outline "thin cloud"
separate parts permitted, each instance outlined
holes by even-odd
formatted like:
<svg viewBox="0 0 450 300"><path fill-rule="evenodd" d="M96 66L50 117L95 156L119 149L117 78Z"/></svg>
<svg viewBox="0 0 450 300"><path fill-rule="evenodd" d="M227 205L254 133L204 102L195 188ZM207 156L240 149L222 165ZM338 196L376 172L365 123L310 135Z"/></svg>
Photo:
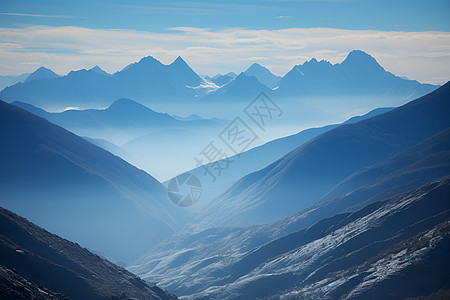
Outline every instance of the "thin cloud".
<svg viewBox="0 0 450 300"><path fill-rule="evenodd" d="M98 64L107 71L112 73L145 56L151 55L165 63L171 63L179 54L199 73L207 74L226 73L230 71L239 72L248 67L249 60L262 60L271 66L271 71L278 75L283 75L294 66L314 57L319 60L325 59L333 63L340 63L352 49L364 50L373 56L389 71L425 82L443 84L450 75L450 33L433 31L425 32L380 31L372 30L349 30L330 28L291 28L275 30L254 30L239 28L227 28L220 30L191 27L180 27L170 28L163 32L152 32L128 30L111 30L66 26L62 27L40 26L30 26L23 28L0 28L0 69L4 75L34 71L23 62L37 61L60 74L65 74L71 70L85 68Z"/></svg>
<svg viewBox="0 0 450 300"><path fill-rule="evenodd" d="M28 65L39 65L42 63L38 62L32 62L24 61L26 62L21 62L21 64Z"/></svg>
<svg viewBox="0 0 450 300"><path fill-rule="evenodd" d="M259 61L263 60L266 61L270 59L267 57L248 57L247 60L252 61Z"/></svg>

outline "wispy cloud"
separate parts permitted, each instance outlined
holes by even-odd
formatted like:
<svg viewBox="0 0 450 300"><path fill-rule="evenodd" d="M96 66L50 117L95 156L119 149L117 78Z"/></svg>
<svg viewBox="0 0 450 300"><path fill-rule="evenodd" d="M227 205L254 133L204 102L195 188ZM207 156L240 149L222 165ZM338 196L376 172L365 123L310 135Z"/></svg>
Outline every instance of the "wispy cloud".
<svg viewBox="0 0 450 300"><path fill-rule="evenodd" d="M128 30L111 30L70 27L31 26L24 28L0 28L0 68L5 75L32 71L32 67L23 62L39 62L61 74L66 73L72 69L89 68L97 64L111 72L117 71L129 63L149 54L168 64L180 54L197 72L205 74L225 73L229 71L239 72L247 68L252 61L261 61L276 74L283 75L295 65L311 58L325 59L335 63L341 62L351 49L361 49L372 55L389 71L425 82L442 83L450 79L450 32L414 32L336 29L330 28L292 28L276 30L254 30L238 28L227 28L219 30L212 30L207 28L185 27L168 28L165 32L160 33Z"/></svg>
<svg viewBox="0 0 450 300"><path fill-rule="evenodd" d="M51 18L85 18L80 16L62 15L56 15L38 14L34 14L20 13L4 12L0 12L0 15L16 16L31 17Z"/></svg>
<svg viewBox="0 0 450 300"><path fill-rule="evenodd" d="M41 65L41 63L39 62L34 62L24 61L26 62L21 62L21 64L28 65Z"/></svg>

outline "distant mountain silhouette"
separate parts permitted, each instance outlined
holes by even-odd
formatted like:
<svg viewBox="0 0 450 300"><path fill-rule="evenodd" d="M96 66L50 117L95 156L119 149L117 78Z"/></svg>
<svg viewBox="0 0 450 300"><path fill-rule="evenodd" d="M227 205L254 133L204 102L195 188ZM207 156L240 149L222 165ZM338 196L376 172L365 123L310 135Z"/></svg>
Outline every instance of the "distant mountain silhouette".
<svg viewBox="0 0 450 300"><path fill-rule="evenodd" d="M222 219L223 224L243 225L247 224L263 223L274 220L305 208L315 203L339 182L362 168L370 166L385 159L396 152L402 151L443 130L450 126L450 119L446 116L450 115L450 83L447 83L436 91L391 111L357 123L344 125L327 132L304 144L265 168L250 174L241 179L220 197L212 202L209 209L204 211L205 218L209 219L216 224Z"/></svg>
<svg viewBox="0 0 450 300"><path fill-rule="evenodd" d="M43 67L41 67L39 68L28 76L24 82L26 83L27 82L34 80L49 79L61 77L55 73L51 70L47 68Z"/></svg>
<svg viewBox="0 0 450 300"><path fill-rule="evenodd" d="M98 74L105 75L111 75L105 71L98 66L97 65L92 68L88 70L91 71L92 71Z"/></svg>
<svg viewBox="0 0 450 300"><path fill-rule="evenodd" d="M176 299L176 297L157 287L149 285L136 276L110 262L105 260L74 243L52 234L21 217L7 210L0 207L0 250L2 254L0 258L0 296L4 299L69 299L96 299L130 297L144 299Z"/></svg>
<svg viewBox="0 0 450 300"><path fill-rule="evenodd" d="M4 76L0 75L0 90L4 89L5 87L13 85L17 83L22 82L23 83L30 74L31 73L23 73L25 74L15 75L8 75Z"/></svg>
<svg viewBox="0 0 450 300"><path fill-rule="evenodd" d="M258 81L258 79L254 76L248 76L241 72L237 77L218 89L212 93L204 97L199 103L199 105L211 103L215 103L240 102L244 101L249 102L255 98L260 92L265 92L269 93L270 89Z"/></svg>
<svg viewBox="0 0 450 300"><path fill-rule="evenodd" d="M228 83L234 79L236 77L234 77L227 75L223 75L219 74L215 76L213 76L215 77L208 79L214 83L219 87L224 85Z"/></svg>
<svg viewBox="0 0 450 300"><path fill-rule="evenodd" d="M115 100L107 109L69 110L59 113L49 113L44 110L22 102L15 101L12 104L46 119L53 123L63 127L79 135L97 138L107 139L118 144L126 142L132 139L150 132L166 128L220 128L219 123L201 118L188 120L179 120L165 113L159 113L135 101L124 98ZM110 140L108 136L114 136L114 139Z"/></svg>
<svg viewBox="0 0 450 300"><path fill-rule="evenodd" d="M176 118L164 113L160 113L129 99L122 98L115 101L106 109L70 110L59 113L49 113L44 110L22 102L11 103L48 120L80 136L87 137L89 141L107 150L146 171L159 179L164 180L193 167L195 162L192 157L200 152L202 146L207 144L207 138L216 135L222 128L224 120L212 119L204 119L198 116L191 116L187 118Z"/></svg>
<svg viewBox="0 0 450 300"><path fill-rule="evenodd" d="M163 186L151 176L108 152L65 130L37 116L4 102L0 102L0 129L3 145L0 150L0 179L1 205L28 218L39 225L81 243L89 248L101 250L118 260L129 260L181 227L187 217L187 212L176 207L171 203Z"/></svg>
<svg viewBox="0 0 450 300"><path fill-rule="evenodd" d="M342 63L333 65L327 61L323 60L319 62L314 58L301 65L297 65L282 78L279 83L279 87L276 92L281 97L287 97L324 96L331 95L335 97L347 95L362 95L393 96L412 99L422 96L434 90L436 86L426 84L422 84L416 81L404 79L396 76L391 73L384 70L372 56L360 50L352 50Z"/></svg>
<svg viewBox="0 0 450 300"><path fill-rule="evenodd" d="M373 57L362 51L353 50L342 63L333 65L325 61L318 62L316 58L295 67L281 79L274 75L265 67L255 64L244 72L246 77L232 73L215 76L209 79L217 85L213 88L209 85L205 85L202 78L195 73L180 56L171 65L165 65L149 55L138 62L130 64L122 70L111 75L96 67L89 70L72 71L65 77L42 79L38 82L34 80L24 83L19 83L0 91L0 98L9 102L16 101L24 102L47 109L60 110L70 106L81 107L106 107L111 99L131 98L147 105L155 104L168 105L174 102L188 110L194 102L196 109L207 103L220 103L223 110L232 103L250 102L262 91L267 92L269 96L278 99L296 99L330 97L346 99L353 96L382 97L390 97L397 100L413 99L426 94L438 87L398 77L384 70ZM256 80L251 79L254 74ZM271 90L276 84L276 88Z"/></svg>
<svg viewBox="0 0 450 300"><path fill-rule="evenodd" d="M64 108L70 106L84 106L97 107L109 104L110 99L125 97L139 99L145 103L180 100L192 97L196 91L188 87L201 85L202 80L179 56L171 65L164 65L149 55L138 62L129 65L121 71L111 75L104 74L96 69L73 71L66 76L58 78L41 80L38 82L33 80L24 84L17 84L7 88L0 92L0 98L9 101L20 101L46 108Z"/></svg>
<svg viewBox="0 0 450 300"><path fill-rule="evenodd" d="M255 76L258 80L261 83L269 88L273 88L277 85L281 78L281 77L275 75L268 69L256 63L254 63L243 73L247 76Z"/></svg>

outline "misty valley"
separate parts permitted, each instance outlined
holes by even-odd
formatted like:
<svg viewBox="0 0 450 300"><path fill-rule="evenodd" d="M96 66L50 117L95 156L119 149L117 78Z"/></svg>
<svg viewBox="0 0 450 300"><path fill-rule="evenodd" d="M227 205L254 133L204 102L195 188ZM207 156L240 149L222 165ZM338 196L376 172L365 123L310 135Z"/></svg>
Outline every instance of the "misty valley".
<svg viewBox="0 0 450 300"><path fill-rule="evenodd" d="M126 66L110 73L100 67L122 50L111 50L93 66L64 73L40 62L33 72L0 76L0 299L375 299L450 299L450 83L447 76L435 81L411 80L382 63L395 53L366 50L347 50L340 59L321 59L334 51L301 52L289 58L289 70L282 75L272 71L277 62L261 58L272 30L256 41L262 52L251 59L236 50L248 67L232 71L203 74L180 53L170 52L172 59L167 64L162 48L154 47ZM62 14L46 17L3 12L0 18L46 18L51 22L75 19ZM227 39L225 28L217 38L206 31L190 29L189 38L205 33L204 40ZM7 48L21 56L26 51L13 44L0 42L0 53ZM215 48L199 45L186 53L204 55ZM180 16L194 11L170 6L170 15ZM205 5L197 14L200 21L215 5ZM171 35L154 34L163 46ZM126 38L142 37L143 32L130 30ZM276 22L299 22L281 14ZM279 49L287 48L287 40L279 38ZM223 50L224 61L234 51ZM167 8L150 6L162 14ZM146 12L144 3L134 8ZM255 40L240 41L246 47ZM48 30L36 24L33 30ZM53 33L44 37L52 41Z"/></svg>

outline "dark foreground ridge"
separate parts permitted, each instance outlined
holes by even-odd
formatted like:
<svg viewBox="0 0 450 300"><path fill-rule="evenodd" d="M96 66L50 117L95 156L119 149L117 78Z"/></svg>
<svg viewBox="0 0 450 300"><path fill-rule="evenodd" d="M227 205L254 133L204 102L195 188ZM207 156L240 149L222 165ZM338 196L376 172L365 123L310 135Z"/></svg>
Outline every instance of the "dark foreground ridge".
<svg viewBox="0 0 450 300"><path fill-rule="evenodd" d="M100 299L104 298L115 299L126 299L131 297L141 299L177 299L176 296L170 294L156 286L151 286L130 272L92 253L76 244L50 233L19 216L1 207L0 210L0 298L5 299L69 299Z"/></svg>

